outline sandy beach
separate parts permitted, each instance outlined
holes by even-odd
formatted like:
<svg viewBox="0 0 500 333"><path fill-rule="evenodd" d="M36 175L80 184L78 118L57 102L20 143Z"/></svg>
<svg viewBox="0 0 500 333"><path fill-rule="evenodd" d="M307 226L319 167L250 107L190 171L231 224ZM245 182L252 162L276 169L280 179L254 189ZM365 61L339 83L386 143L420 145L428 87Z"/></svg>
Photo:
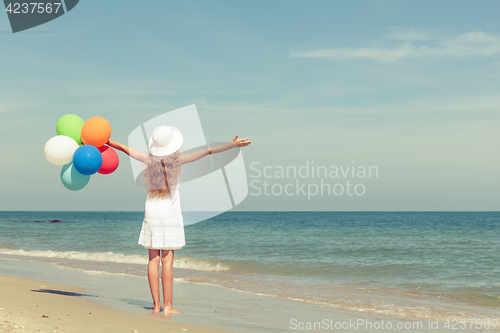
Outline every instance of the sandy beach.
<svg viewBox="0 0 500 333"><path fill-rule="evenodd" d="M191 332L216 333L229 332L224 330L183 324L172 322L168 318L161 315L154 317L147 315L140 315L108 309L96 303L83 298L85 291L80 288L55 284L41 281L10 276L0 275L0 332L87 332L156 332L160 331L177 332Z"/></svg>

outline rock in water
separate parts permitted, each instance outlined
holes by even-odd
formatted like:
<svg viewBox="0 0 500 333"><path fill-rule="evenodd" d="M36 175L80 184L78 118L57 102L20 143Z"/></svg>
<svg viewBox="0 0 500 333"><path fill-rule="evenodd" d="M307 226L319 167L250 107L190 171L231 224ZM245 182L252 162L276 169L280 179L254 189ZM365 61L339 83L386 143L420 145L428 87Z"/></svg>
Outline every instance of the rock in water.
<svg viewBox="0 0 500 333"><path fill-rule="evenodd" d="M43 222L47 223L60 223L63 221L59 220L47 220Z"/></svg>

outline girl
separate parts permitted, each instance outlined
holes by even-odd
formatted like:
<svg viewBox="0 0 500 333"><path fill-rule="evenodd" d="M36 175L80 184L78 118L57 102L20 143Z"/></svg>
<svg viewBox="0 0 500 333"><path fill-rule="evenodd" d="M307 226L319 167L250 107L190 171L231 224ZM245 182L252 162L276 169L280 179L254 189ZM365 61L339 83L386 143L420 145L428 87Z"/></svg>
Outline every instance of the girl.
<svg viewBox="0 0 500 333"><path fill-rule="evenodd" d="M147 196L145 208L145 215L138 243L149 250L149 261L147 271L149 284L153 300L153 314L158 314L161 310L159 284L159 266L161 261L163 267L161 277L164 301L164 314L181 313L172 306L173 264L174 250L181 249L185 244L184 227L180 204L179 187L180 168L182 164L193 162L209 154L222 152L232 148L248 146L251 142L247 138L239 140L237 134L231 143L200 150L189 154L180 155L179 150L183 141L182 133L174 127L168 126L160 126L155 129L149 142L149 154L140 152L117 142L108 141L108 145L127 154L131 157L146 164L144 179L147 191Z"/></svg>

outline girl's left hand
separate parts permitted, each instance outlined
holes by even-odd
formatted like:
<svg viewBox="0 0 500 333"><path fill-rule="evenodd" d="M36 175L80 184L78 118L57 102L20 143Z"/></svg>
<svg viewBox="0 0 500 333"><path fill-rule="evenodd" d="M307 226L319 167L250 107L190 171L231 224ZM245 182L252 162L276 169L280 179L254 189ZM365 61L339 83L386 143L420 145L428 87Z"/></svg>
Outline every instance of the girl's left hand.
<svg viewBox="0 0 500 333"><path fill-rule="evenodd" d="M250 138L241 139L238 139L238 135L236 135L232 142L238 146L241 147L247 146L252 142L248 139Z"/></svg>

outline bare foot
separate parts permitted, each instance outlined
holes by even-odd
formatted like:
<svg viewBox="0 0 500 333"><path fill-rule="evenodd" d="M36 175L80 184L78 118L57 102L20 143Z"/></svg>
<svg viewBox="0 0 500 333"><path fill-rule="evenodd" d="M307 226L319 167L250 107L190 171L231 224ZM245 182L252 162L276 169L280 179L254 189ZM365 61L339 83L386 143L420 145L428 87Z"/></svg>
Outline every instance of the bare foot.
<svg viewBox="0 0 500 333"><path fill-rule="evenodd" d="M165 306L163 312L165 314L180 314L180 312L174 308L173 307L169 307Z"/></svg>
<svg viewBox="0 0 500 333"><path fill-rule="evenodd" d="M159 314L161 311L161 306L154 306L153 309L152 314L155 315Z"/></svg>

